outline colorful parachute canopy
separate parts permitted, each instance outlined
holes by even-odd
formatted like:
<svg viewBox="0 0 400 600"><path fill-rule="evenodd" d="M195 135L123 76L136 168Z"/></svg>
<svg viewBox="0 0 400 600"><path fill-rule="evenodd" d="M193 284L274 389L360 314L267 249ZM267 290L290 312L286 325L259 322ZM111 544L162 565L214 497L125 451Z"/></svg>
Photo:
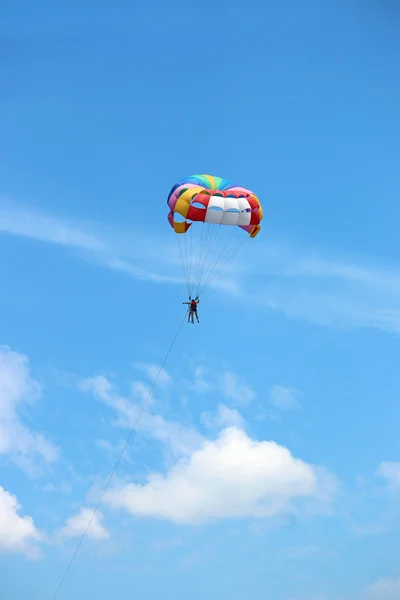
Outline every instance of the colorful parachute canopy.
<svg viewBox="0 0 400 600"><path fill-rule="evenodd" d="M232 272L231 261L245 240L256 237L261 228L260 223L263 217L262 207L256 195L248 189L234 184L219 177L202 174L189 177L181 180L174 185L169 194L167 202L170 210L168 217L169 222L176 234L189 295L193 297L201 294L206 286L216 279L226 264ZM242 230L248 233L247 237Z"/></svg>
<svg viewBox="0 0 400 600"><path fill-rule="evenodd" d="M256 195L246 188L237 186L226 180L208 175L195 175L179 181L172 189L168 198L168 203L170 210L168 217L170 224L178 234L186 233L193 222L205 222L218 225L238 226L248 232L254 238L260 230L260 222L263 217L262 207ZM179 220L179 216L184 218Z"/></svg>

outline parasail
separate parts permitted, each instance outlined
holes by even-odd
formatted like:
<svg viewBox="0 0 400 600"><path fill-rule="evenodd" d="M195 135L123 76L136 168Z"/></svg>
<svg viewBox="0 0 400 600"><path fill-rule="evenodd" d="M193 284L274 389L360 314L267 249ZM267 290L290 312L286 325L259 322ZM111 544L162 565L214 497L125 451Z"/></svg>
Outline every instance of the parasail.
<svg viewBox="0 0 400 600"><path fill-rule="evenodd" d="M263 217L263 212L259 199L252 191L222 178L204 174L191 176L177 182L171 189L167 201L170 211L167 219L177 235L178 244L189 296L200 296L206 287L213 282L225 266L232 268L231 261L247 239L255 238L261 229L260 223Z"/></svg>

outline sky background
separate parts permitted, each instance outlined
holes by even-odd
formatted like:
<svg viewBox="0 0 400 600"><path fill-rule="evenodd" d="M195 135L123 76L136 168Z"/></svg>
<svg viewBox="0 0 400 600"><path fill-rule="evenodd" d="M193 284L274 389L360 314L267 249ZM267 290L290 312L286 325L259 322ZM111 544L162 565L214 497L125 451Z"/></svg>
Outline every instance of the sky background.
<svg viewBox="0 0 400 600"><path fill-rule="evenodd" d="M195 173L212 173L255 190L265 210L261 234L247 245L201 300L199 325L184 324L139 424L58 598L107 600L112 597L264 600L397 600L400 596L400 371L398 367L400 323L399 165L400 135L400 9L393 0L358 0L147 2L73 0L62 3L16 0L0 6L0 494L0 595L3 600L51 599L185 313L186 290L173 233L168 224L166 199L173 182Z"/></svg>

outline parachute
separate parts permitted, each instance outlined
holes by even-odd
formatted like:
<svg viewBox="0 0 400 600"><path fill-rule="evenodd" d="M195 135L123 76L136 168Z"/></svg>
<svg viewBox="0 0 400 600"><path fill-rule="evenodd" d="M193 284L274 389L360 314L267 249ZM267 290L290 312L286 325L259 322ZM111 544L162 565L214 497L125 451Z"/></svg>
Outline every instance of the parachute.
<svg viewBox="0 0 400 600"><path fill-rule="evenodd" d="M239 186L219 177L204 174L191 176L177 182L172 188L168 196L167 203L169 207L168 221L176 234L182 264L188 290L188 295L192 297L200 296L206 287L214 281L225 266L231 267L231 262L246 240L255 238L261 229L260 223L263 217L263 211L259 200L255 194L247 188Z"/></svg>

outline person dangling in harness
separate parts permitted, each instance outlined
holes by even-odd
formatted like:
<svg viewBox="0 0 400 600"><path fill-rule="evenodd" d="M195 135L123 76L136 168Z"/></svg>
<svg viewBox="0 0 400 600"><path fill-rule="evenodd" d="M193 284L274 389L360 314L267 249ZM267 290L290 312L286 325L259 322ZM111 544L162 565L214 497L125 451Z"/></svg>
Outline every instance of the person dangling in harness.
<svg viewBox="0 0 400 600"><path fill-rule="evenodd" d="M196 316L197 321L199 324L199 319L197 311L197 305L198 305L200 301L198 297L198 295L195 299L191 299L191 297L189 297L189 302L183 302L183 304L187 304L189 306L188 311L188 323L191 321L194 325L194 316Z"/></svg>

